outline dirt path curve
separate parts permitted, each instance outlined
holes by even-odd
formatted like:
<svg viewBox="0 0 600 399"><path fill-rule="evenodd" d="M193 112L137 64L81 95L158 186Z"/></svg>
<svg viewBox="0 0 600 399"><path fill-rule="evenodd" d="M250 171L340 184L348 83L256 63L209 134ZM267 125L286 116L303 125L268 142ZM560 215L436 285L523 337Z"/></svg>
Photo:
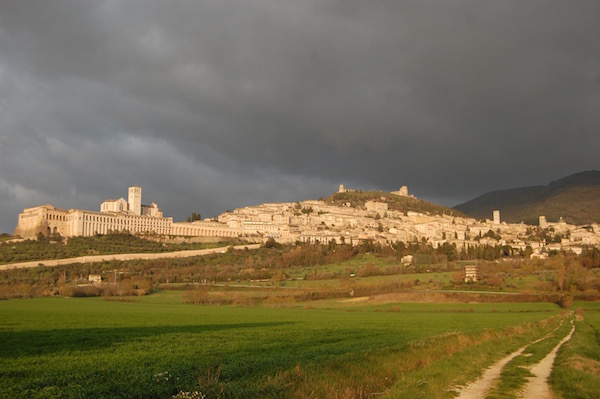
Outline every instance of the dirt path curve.
<svg viewBox="0 0 600 399"><path fill-rule="evenodd" d="M455 399L484 399L486 396L489 390L500 376L504 366L510 362L514 358L518 356L529 346L545 339L552 334L552 332L534 341L533 341L495 363L486 370L481 377L465 386L463 389L458 390L459 396ZM561 324L553 332L557 330L562 325L562 321Z"/></svg>
<svg viewBox="0 0 600 399"><path fill-rule="evenodd" d="M563 344L570 340L575 330L575 327L571 319L572 328L569 334L562 339L552 350L551 352L538 363L530 367L529 369L534 376L529 378L529 382L525 386L520 396L521 398L530 399L552 399L553 395L548 382L548 379L551 373L554 361L558 351Z"/></svg>

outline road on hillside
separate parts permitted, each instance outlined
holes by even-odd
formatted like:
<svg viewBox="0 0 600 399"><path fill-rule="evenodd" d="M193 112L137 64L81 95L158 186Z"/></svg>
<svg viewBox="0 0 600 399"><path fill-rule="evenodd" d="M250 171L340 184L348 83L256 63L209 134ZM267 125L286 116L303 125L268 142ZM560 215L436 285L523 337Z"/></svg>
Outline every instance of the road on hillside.
<svg viewBox="0 0 600 399"><path fill-rule="evenodd" d="M94 263L115 260L119 261L136 260L164 259L171 258L181 258L197 256L201 256L218 253L225 253L231 246L222 247L198 250L187 250L171 252L157 253L140 253L118 254L113 254L85 256L63 259L41 260L0 265L0 270L5 270L40 267L40 266L51 267L76 263ZM247 245L241 245L233 246L233 249L258 249L262 244L249 244Z"/></svg>

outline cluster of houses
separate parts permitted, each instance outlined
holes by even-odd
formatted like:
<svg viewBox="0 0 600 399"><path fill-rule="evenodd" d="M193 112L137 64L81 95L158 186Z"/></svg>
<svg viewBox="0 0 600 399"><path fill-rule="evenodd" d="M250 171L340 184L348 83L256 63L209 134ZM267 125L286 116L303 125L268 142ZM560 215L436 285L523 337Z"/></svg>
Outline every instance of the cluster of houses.
<svg viewBox="0 0 600 399"><path fill-rule="evenodd" d="M240 231L242 236L260 235L265 239L272 238L280 242L317 242L326 244L332 241L356 244L368 240L384 245L400 241L407 242L424 239L435 248L446 243L456 245L458 250L484 245L495 246L508 246L516 251L529 251L532 257L544 257L553 250L568 250L580 254L585 246L600 246L600 224L581 226L570 225L562 220L555 223L547 222L544 216L540 216L539 229L523 223L518 224L501 222L499 209L493 212L491 220L480 221L472 218L447 215L397 211L388 209L388 202L367 201L363 207L339 206L321 201L310 200L294 203L271 203L241 208L219 215L218 222ZM404 189L393 193L397 195L408 195ZM536 233L542 230L546 233L543 239ZM345 190L341 185L340 190Z"/></svg>

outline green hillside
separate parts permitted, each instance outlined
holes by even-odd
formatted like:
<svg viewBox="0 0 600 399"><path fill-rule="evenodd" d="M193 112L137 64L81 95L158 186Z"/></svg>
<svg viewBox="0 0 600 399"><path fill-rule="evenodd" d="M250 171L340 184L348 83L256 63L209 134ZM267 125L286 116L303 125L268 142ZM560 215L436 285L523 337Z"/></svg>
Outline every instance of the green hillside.
<svg viewBox="0 0 600 399"><path fill-rule="evenodd" d="M561 217L569 223L580 225L600 222L600 171L587 171L572 175L550 183L546 186L536 186L490 192L472 200L456 206L455 208L475 218L481 219L490 218L494 209L500 209L502 221L513 222L523 222L534 225L538 223L539 215L544 215L548 221L555 222Z"/></svg>
<svg viewBox="0 0 600 399"><path fill-rule="evenodd" d="M349 191L351 192L336 193L325 200L329 203L338 206L342 206L348 203L353 207L358 208L363 208L366 201L373 201L384 202L388 204L388 209L395 211L406 212L411 211L428 214L442 214L460 216L465 216L462 212L418 199L413 197L405 197L381 191Z"/></svg>

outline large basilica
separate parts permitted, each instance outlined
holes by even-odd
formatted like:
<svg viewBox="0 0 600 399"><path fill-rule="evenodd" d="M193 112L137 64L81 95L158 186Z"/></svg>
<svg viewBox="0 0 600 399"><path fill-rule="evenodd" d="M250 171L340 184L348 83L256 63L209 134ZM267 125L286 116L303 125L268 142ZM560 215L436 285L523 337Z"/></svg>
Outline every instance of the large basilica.
<svg viewBox="0 0 600 399"><path fill-rule="evenodd" d="M58 234L64 237L81 236L92 236L96 234L106 234L110 232L121 232L125 231L135 234L151 234L181 236L237 237L241 233L239 229L228 227L218 223L206 221L196 221L191 223L179 222L173 222L173 217L165 217L157 204L153 202L149 205L142 205L142 187L133 186L128 189L128 201L123 198L106 200L101 203L100 212L76 209L60 209L48 204L26 209L19 215L19 220L13 235L25 238L33 238L41 233L45 235Z"/></svg>

